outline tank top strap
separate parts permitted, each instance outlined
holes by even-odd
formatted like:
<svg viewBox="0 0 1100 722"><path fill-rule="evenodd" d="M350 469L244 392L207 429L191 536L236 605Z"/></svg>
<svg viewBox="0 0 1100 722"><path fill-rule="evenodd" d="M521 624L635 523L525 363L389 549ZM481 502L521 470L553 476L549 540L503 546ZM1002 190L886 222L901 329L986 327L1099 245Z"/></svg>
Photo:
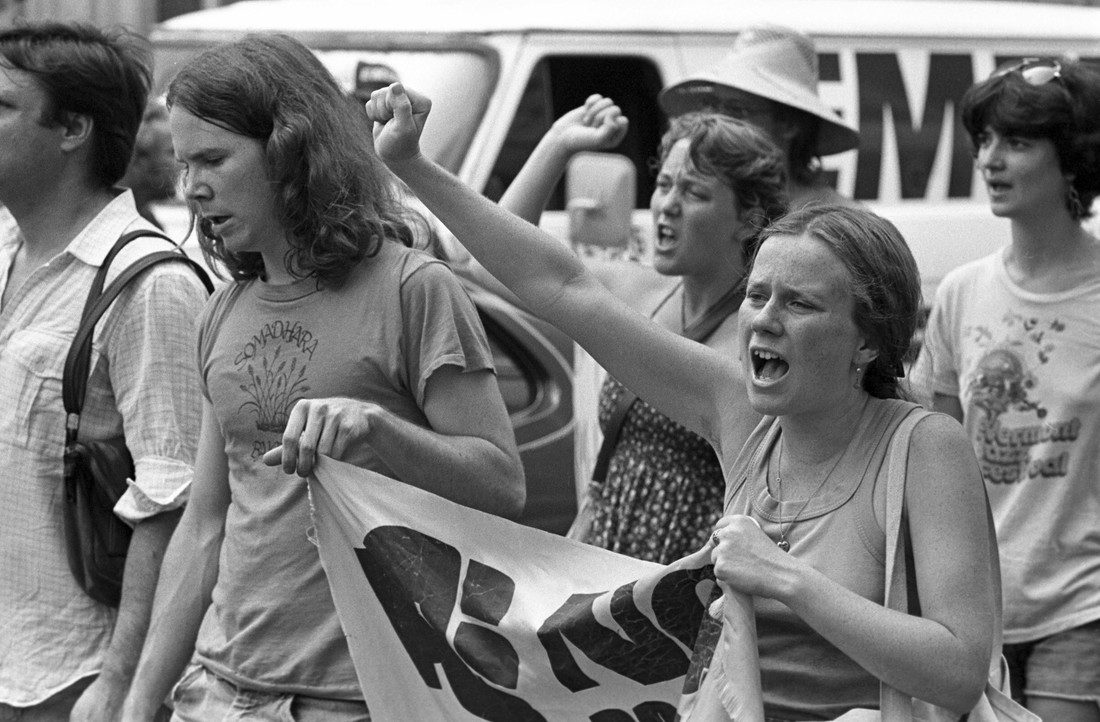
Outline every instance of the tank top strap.
<svg viewBox="0 0 1100 722"><path fill-rule="evenodd" d="M901 400L872 398L858 422L853 439L834 472L836 478L847 481L822 492L802 510L800 516L807 519L825 514L843 505L853 497L865 477L876 478L893 434L903 418L918 405ZM768 416L764 418L750 436L726 474L727 486L725 508L729 514L731 501L749 479L766 479L766 464L781 431L777 418ZM751 496L755 492L744 490Z"/></svg>
<svg viewBox="0 0 1100 722"><path fill-rule="evenodd" d="M653 319L677 293L683 289L683 281L681 280L676 283L656 305L650 313L649 318Z"/></svg>
<svg viewBox="0 0 1100 722"><path fill-rule="evenodd" d="M868 550L876 560L885 565L885 531L875 512L874 503L875 492L879 485L888 483L888 455L891 442L902 421L919 406L912 403L899 400L885 400L880 402L868 424L877 432L864 446L863 454L867 460L863 481L857 491L854 507L855 513L855 525Z"/></svg>
<svg viewBox="0 0 1100 722"><path fill-rule="evenodd" d="M750 476L753 476L769 456L771 447L774 443L779 431L778 418L771 416L764 416L746 440L739 453L726 473L726 487L724 513L731 513L731 504L737 495L745 486Z"/></svg>

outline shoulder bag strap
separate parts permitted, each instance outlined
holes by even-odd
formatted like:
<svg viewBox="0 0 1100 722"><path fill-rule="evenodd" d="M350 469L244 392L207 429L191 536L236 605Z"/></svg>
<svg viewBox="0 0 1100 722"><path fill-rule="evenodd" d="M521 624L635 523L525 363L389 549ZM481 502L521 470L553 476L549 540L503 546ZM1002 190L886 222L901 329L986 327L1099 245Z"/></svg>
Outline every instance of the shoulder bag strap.
<svg viewBox="0 0 1100 722"><path fill-rule="evenodd" d="M170 238L157 231L142 229L138 229L123 234L118 238L101 263L91 284L81 315L81 321L75 335L79 336L89 317L93 307L102 294L106 278L113 260L122 249L132 241L140 237L158 237L175 246ZM75 358L72 350L76 336L67 358L63 378L63 400L67 414L79 414L83 404L90 353L85 356L77 354Z"/></svg>
<svg viewBox="0 0 1100 722"><path fill-rule="evenodd" d="M109 269L115 257L129 243L137 238L147 236L160 238L175 246L172 240L160 232L142 229L138 229L123 234L111 248L99 267L91 285L81 316L82 322L88 315L91 308L102 292Z"/></svg>
<svg viewBox="0 0 1100 722"><path fill-rule="evenodd" d="M910 442L915 425L928 414L922 410L914 409L902 420L891 439L888 457L886 509L886 569L885 606L896 611L913 613L909 605L916 600L916 586L909 569L912 557L908 542L905 514L905 493L906 475ZM912 698L882 682L880 689L881 717L884 722L899 722L913 719ZM913 589L910 594L910 583Z"/></svg>
<svg viewBox="0 0 1100 722"><path fill-rule="evenodd" d="M139 236L158 236L170 241L167 237L153 231L135 231L123 235L108 254L96 275L82 315L82 319L66 358L63 375L63 401L67 415L66 426L68 443L75 441L84 400L89 369L94 331L96 324L115 299L132 279L153 265L169 261L186 263L192 267L210 294L214 289L205 269L180 251L162 251L146 255L128 267L102 292L102 287L109 265L121 248Z"/></svg>
<svg viewBox="0 0 1100 722"><path fill-rule="evenodd" d="M690 340L704 344L730 314L737 310L744 298L743 286L739 282L706 310L702 317L684 328L682 335ZM623 423L628 412L638 397L632 391L624 388L624 392L619 398L611 413L592 474L592 480L598 482L605 481L610 460L618 441Z"/></svg>
<svg viewBox="0 0 1100 722"><path fill-rule="evenodd" d="M905 504L905 482L909 448L913 427L930 412L916 409L908 415L899 426L891 443L889 460L886 513L887 518L886 541L887 545L885 606L894 610L919 615L919 600ZM882 719L886 722L913 719L913 699L884 683L880 685ZM998 610L995 629L994 647L990 665L990 674L999 678L1001 673L1002 640L1001 615ZM997 545L995 527L988 501L986 507L986 522L991 550L996 558ZM1001 603L999 565L995 573L996 605L998 609Z"/></svg>
<svg viewBox="0 0 1100 722"><path fill-rule="evenodd" d="M902 420L891 439L888 460L886 511L886 576L885 607L908 613L914 612L910 604L911 600L907 559L911 559L911 553L909 549L905 505L905 489L909 447L915 425L928 414L915 408Z"/></svg>

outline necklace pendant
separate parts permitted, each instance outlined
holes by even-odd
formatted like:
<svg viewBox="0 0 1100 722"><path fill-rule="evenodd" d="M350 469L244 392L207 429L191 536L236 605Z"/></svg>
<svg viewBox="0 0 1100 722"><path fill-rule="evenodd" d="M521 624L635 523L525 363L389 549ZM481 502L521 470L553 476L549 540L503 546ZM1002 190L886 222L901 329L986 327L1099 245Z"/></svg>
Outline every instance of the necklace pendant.
<svg viewBox="0 0 1100 722"><path fill-rule="evenodd" d="M785 538L781 538L776 544L778 548L784 552L789 552L790 546L789 542Z"/></svg>

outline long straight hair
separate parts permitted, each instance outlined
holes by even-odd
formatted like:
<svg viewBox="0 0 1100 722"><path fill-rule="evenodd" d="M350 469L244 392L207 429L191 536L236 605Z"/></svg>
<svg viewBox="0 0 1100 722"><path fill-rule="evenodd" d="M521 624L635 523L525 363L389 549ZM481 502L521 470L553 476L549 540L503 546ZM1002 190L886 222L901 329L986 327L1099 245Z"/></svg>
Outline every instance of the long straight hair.
<svg viewBox="0 0 1100 722"><path fill-rule="evenodd" d="M202 120L264 143L269 181L275 189L275 201L281 225L287 230L291 245L285 257L286 270L296 277L313 276L326 283L339 286L357 263L376 254L382 243L388 240L412 246L416 237L411 214L400 202L391 176L375 155L371 127L363 108L342 90L318 58L299 41L282 34L255 34L208 50L187 63L170 83L167 98L169 108L179 106ZM263 261L258 253L233 253L200 221L200 242L206 254L224 263L233 278L241 281L263 275Z"/></svg>

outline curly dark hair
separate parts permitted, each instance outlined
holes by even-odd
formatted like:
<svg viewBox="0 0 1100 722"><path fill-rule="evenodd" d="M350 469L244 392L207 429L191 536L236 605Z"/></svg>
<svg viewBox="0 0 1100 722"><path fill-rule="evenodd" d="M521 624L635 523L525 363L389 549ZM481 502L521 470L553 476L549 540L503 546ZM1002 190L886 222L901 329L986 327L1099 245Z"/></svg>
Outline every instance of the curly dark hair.
<svg viewBox="0 0 1100 722"><path fill-rule="evenodd" d="M1060 65L1059 75L1048 82L1037 85L1030 84L1019 71L996 72L989 78L970 87L961 100L962 121L976 149L980 137L989 127L1002 135L1016 135L1027 138L1043 138L1051 140L1056 148L1061 170L1070 180L1080 199L1080 208L1067 203L1067 209L1076 220L1088 219L1093 200L1100 194L1100 66L1067 58L1046 61Z"/></svg>
<svg viewBox="0 0 1100 722"><path fill-rule="evenodd" d="M285 258L286 268L295 277L313 276L326 283L339 286L358 262L375 254L386 239L413 246L416 238L413 215L401 202L392 178L374 152L371 127L362 107L344 92L318 58L300 42L283 34L255 34L209 49L188 62L170 82L167 98L169 108L178 106L207 122L264 143L269 177L276 190L275 204L292 245ZM257 252L232 253L199 222L200 242L206 255L223 262L236 281L261 277L264 263Z"/></svg>
<svg viewBox="0 0 1100 722"><path fill-rule="evenodd" d="M788 211L786 166L782 153L764 132L752 124L715 112L692 112L673 118L659 145L658 156L650 164L657 170L676 143L687 138L689 142L689 157L693 166L700 172L716 178L731 188L742 212L755 209L758 213L756 232L742 243L742 260L746 267L754 254L763 229Z"/></svg>
<svg viewBox="0 0 1100 722"><path fill-rule="evenodd" d="M0 31L0 67L17 70L30 74L44 91L48 103L42 123L52 126L63 124L70 115L87 115L93 122L89 173L100 186L110 188L124 175L131 156L151 85L152 65L150 49L143 38L122 28L106 30L80 23L43 22L22 24Z"/></svg>
<svg viewBox="0 0 1100 722"><path fill-rule="evenodd" d="M861 382L864 390L876 398L907 398L897 379L904 376L904 363L914 333L922 317L920 276L916 262L903 236L891 222L863 208L838 205L810 205L778 220L763 232L762 237L808 235L825 243L845 266L849 280L849 289L855 301L854 322L878 353L863 375Z"/></svg>

